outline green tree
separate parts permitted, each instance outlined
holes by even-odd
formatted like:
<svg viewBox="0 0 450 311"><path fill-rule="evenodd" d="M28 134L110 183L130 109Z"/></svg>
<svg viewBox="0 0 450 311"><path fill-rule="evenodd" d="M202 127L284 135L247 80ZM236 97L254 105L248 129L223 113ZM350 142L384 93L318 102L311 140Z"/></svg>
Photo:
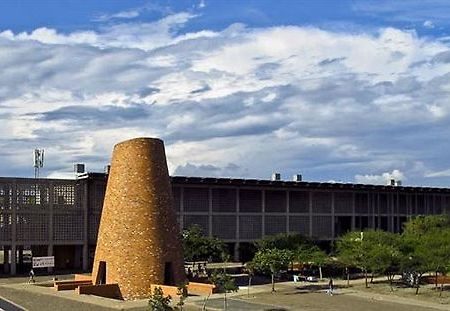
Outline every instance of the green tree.
<svg viewBox="0 0 450 311"><path fill-rule="evenodd" d="M272 249L287 250L293 250L298 248L304 245L310 245L310 240L302 235L297 234L293 234L279 233L281 234L266 236L266 237L255 242L255 246L256 246L258 250Z"/></svg>
<svg viewBox="0 0 450 311"><path fill-rule="evenodd" d="M151 294L148 305L148 310L151 311L169 311L174 309L170 306L171 300L171 295L165 296L161 287L155 287L151 293Z"/></svg>
<svg viewBox="0 0 450 311"><path fill-rule="evenodd" d="M450 267L450 228L445 229L438 229L430 231L422 236L423 241L421 244L428 249L429 261L428 260L429 269L435 273L435 286L437 289L438 283L438 273L446 274Z"/></svg>
<svg viewBox="0 0 450 311"><path fill-rule="evenodd" d="M183 282L177 286L177 294L179 297L179 301L177 302L177 306L180 311L183 311L185 303L185 301L188 296L188 291L187 286L188 282Z"/></svg>
<svg viewBox="0 0 450 311"><path fill-rule="evenodd" d="M288 250L282 249L275 249L270 249L260 250L256 253L253 259L253 263L255 268L265 274L270 274L272 283L272 292L275 292L275 283L274 279L276 273L278 273L283 269L287 269L288 265L291 263L293 256L292 252Z"/></svg>
<svg viewBox="0 0 450 311"><path fill-rule="evenodd" d="M414 285L416 288L416 294L419 294L420 283L420 279L425 272L434 272L436 277L435 284L437 288L437 277L438 273L446 273L450 266L450 217L442 215L438 216L422 216L416 217L405 224L405 229L402 238L402 245L401 250L403 254L402 269L406 272L411 273L414 277Z"/></svg>
<svg viewBox="0 0 450 311"><path fill-rule="evenodd" d="M434 215L430 216L418 216L408 221L404 226L404 234L409 235L419 235L427 233L431 231L442 229L446 229L450 228L450 216L442 215Z"/></svg>
<svg viewBox="0 0 450 311"><path fill-rule="evenodd" d="M364 232L360 232L352 231L354 232L349 232L339 238L336 245L337 247L338 257L339 261L347 267L355 266L362 270L365 276L365 284L367 288L368 286L367 274L369 263L369 256L367 250L368 243L365 243L364 238Z"/></svg>
<svg viewBox="0 0 450 311"><path fill-rule="evenodd" d="M416 296L419 292L420 284L420 280L423 274L429 271L430 267L429 262L430 261L429 254L429 249L424 243L425 240L422 235L410 234L411 233L406 233L402 235L401 246L401 251L403 255L401 262L401 267L403 272L412 275L414 279L413 284L416 289Z"/></svg>
<svg viewBox="0 0 450 311"><path fill-rule="evenodd" d="M328 261L328 255L316 245L309 245L305 244L297 248L293 253L293 258L298 261L302 263L306 263L316 265L319 269L319 275L320 279L323 279L322 270L323 265Z"/></svg>
<svg viewBox="0 0 450 311"><path fill-rule="evenodd" d="M252 281L253 275L254 277L255 269L255 265L252 261L245 263L245 269L248 274L248 281L247 296L250 297L250 289Z"/></svg>
<svg viewBox="0 0 450 311"><path fill-rule="evenodd" d="M399 267L402 255L399 248L400 235L379 230L375 231L371 230L366 232L364 237L368 254L368 269L374 274L384 274L389 282L391 291L393 290L392 283L395 276L399 271Z"/></svg>
<svg viewBox="0 0 450 311"><path fill-rule="evenodd" d="M205 261L211 258L216 261L220 260L222 255L226 251L226 247L224 242L218 238L205 236L202 232L202 230L199 226L195 225L183 230L182 235L182 240L184 253L184 257L186 261L193 261L194 263L197 261Z"/></svg>
<svg viewBox="0 0 450 311"><path fill-rule="evenodd" d="M227 293L230 292L237 291L238 288L233 278L227 273L226 272L224 267L222 270L214 270L212 274L210 279L211 281L216 287L219 291L224 293L224 310L227 310Z"/></svg>

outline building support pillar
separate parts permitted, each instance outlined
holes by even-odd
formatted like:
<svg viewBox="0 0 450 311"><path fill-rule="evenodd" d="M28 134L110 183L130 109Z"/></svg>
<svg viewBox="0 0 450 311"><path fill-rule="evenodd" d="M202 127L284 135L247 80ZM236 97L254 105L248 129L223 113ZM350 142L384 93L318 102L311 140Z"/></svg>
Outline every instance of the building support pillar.
<svg viewBox="0 0 450 311"><path fill-rule="evenodd" d="M16 253L17 249L16 244L12 244L11 247L11 254L10 263L11 261L10 268L10 275L16 275L17 269L17 261L16 263L17 255Z"/></svg>
<svg viewBox="0 0 450 311"><path fill-rule="evenodd" d="M240 246L240 242L239 244L240 238L240 214L239 216L240 210L240 190L238 187L236 190L236 216L236 227L235 236L236 240L234 252L234 261L240 261L240 250L239 252Z"/></svg>
<svg viewBox="0 0 450 311"><path fill-rule="evenodd" d="M356 219L355 200L356 200L355 196L355 192L352 192L352 231L355 231L356 229L356 221L355 217Z"/></svg>
<svg viewBox="0 0 450 311"><path fill-rule="evenodd" d="M52 181L50 181L49 184L49 193L50 197L48 219L49 223L48 238L49 242L47 250L47 256L54 256L54 251L53 247L54 239L54 200L55 198L54 185ZM49 267L47 269L48 274L49 273L53 273L54 269L55 268ZM56 257L55 259L55 265L56 263Z"/></svg>
<svg viewBox="0 0 450 311"><path fill-rule="evenodd" d="M47 250L47 256L53 256L53 244L49 244ZM53 267L48 267L47 270L48 273L53 273L54 269Z"/></svg>
<svg viewBox="0 0 450 311"><path fill-rule="evenodd" d="M18 249L18 261L19 265L23 265L23 246L19 246Z"/></svg>
<svg viewBox="0 0 450 311"><path fill-rule="evenodd" d="M313 218L312 213L313 215L312 198L313 194L312 191L310 191L308 192L309 196L309 201L308 205L309 212L308 210L309 222L309 237L311 238L313 234Z"/></svg>
<svg viewBox="0 0 450 311"><path fill-rule="evenodd" d="M239 250L240 246L239 242L235 242L237 243L234 243L234 252L233 257L235 258L233 258L235 262L239 262L240 260L240 254Z"/></svg>
<svg viewBox="0 0 450 311"><path fill-rule="evenodd" d="M4 273L7 274L8 274L10 269L9 262L10 262L9 258L10 258L9 254L10 248L7 246L3 246L3 252L4 256L3 261Z"/></svg>
<svg viewBox="0 0 450 311"><path fill-rule="evenodd" d="M265 203L266 198L265 194L265 190L261 190L262 206L262 219L261 238L264 238L266 234L266 230L265 225L266 225L265 220Z"/></svg>
<svg viewBox="0 0 450 311"><path fill-rule="evenodd" d="M84 244L82 248L82 268L83 272L87 272L89 267L88 248L89 248L87 244Z"/></svg>
<svg viewBox="0 0 450 311"><path fill-rule="evenodd" d="M89 266L89 222L88 217L89 195L89 178L84 180L83 187L79 186L78 190L83 189L83 196L84 194L83 201L83 236L82 257L82 271L87 273Z"/></svg>

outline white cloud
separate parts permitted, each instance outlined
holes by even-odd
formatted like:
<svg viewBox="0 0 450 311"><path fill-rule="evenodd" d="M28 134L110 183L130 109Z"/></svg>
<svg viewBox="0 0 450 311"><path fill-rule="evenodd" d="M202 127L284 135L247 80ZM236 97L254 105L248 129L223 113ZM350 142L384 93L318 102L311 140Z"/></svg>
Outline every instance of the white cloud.
<svg viewBox="0 0 450 311"><path fill-rule="evenodd" d="M429 178L442 177L450 177L450 169L446 169L444 170L432 172L427 172L425 175L425 177Z"/></svg>
<svg viewBox="0 0 450 311"><path fill-rule="evenodd" d="M206 3L205 0L200 0L197 7L200 9L202 9L206 7Z"/></svg>
<svg viewBox="0 0 450 311"><path fill-rule="evenodd" d="M139 16L142 10L138 9L133 9L131 10L127 10L112 14L104 14L97 17L92 20L96 21L101 22L107 21L113 19L131 19Z"/></svg>
<svg viewBox="0 0 450 311"><path fill-rule="evenodd" d="M367 184L376 184L389 185L391 180L393 179L396 181L401 181L404 183L405 178L404 174L400 171L396 169L391 172L386 172L379 175L372 175L368 174L364 175L355 175L355 181L356 183Z"/></svg>
<svg viewBox="0 0 450 311"><path fill-rule="evenodd" d="M431 29L435 27L433 22L429 20L425 20L427 21L424 21L423 25L426 29L427 28Z"/></svg>
<svg viewBox="0 0 450 311"><path fill-rule="evenodd" d="M68 34L59 33L54 29L50 29L45 27L36 29L30 33L24 32L14 35L11 31L7 30L0 32L0 37L21 41L34 40L46 44L60 44L65 45L84 44L102 48L114 47L121 48L136 48L144 50L149 50L168 45L180 40L171 34L197 15L186 12L181 12L169 15L157 21L148 23L132 23L114 24L102 27L99 32L89 31L78 31ZM197 34L194 33L184 39L208 36L212 36L212 32L200 32Z"/></svg>
<svg viewBox="0 0 450 311"><path fill-rule="evenodd" d="M437 171L450 167L450 162L440 154L450 151L447 138L450 86L450 48L445 41L421 38L414 32L391 28L381 29L377 34L332 32L310 27L289 26L253 29L237 24L220 31L203 30L192 33L183 31L183 26L196 16L191 13L173 13L160 20L146 23L125 23L104 27L97 31L76 31L64 34L54 29L42 28L26 33L15 34L7 29L0 33L0 120L4 134L0 141L0 149L26 155L22 158L0 153L0 159L7 163L10 174L28 174L28 152L38 145L46 148L53 159L46 172L55 176L75 162L86 162L90 169L101 169L107 162L114 142L137 136L157 136L166 140L170 172L209 172L213 175L266 178L276 169L288 176L300 172L308 179L337 180L356 180L360 182L383 183L393 175L417 183L432 166ZM366 175L359 172L384 172L389 173ZM419 171L414 168L416 163L424 163ZM230 162L240 167L234 170Z"/></svg>

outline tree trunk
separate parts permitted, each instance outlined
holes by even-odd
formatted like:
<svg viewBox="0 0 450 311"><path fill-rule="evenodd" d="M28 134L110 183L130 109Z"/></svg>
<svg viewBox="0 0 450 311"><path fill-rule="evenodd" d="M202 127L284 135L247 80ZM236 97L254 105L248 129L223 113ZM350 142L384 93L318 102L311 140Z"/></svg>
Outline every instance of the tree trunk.
<svg viewBox="0 0 450 311"><path fill-rule="evenodd" d="M365 280L365 287L368 288L369 288L368 283L368 279L367 270L364 270Z"/></svg>
<svg viewBox="0 0 450 311"><path fill-rule="evenodd" d="M438 271L435 271L435 290L437 290L438 286Z"/></svg>
<svg viewBox="0 0 450 311"><path fill-rule="evenodd" d="M350 285L349 270L350 269L346 268L347 280L347 287L351 286Z"/></svg>
<svg viewBox="0 0 450 311"><path fill-rule="evenodd" d="M227 298L226 291L225 289L224 296L224 310L227 310Z"/></svg>
<svg viewBox="0 0 450 311"><path fill-rule="evenodd" d="M420 274L416 276L416 281L415 279L416 285L416 293L414 294L418 295L419 294L420 280L421 274Z"/></svg>
<svg viewBox="0 0 450 311"><path fill-rule="evenodd" d="M272 293L275 292L275 285L274 278L274 274L273 272L271 276L272 284Z"/></svg>
<svg viewBox="0 0 450 311"><path fill-rule="evenodd" d="M393 281L394 275L388 274L388 278L390 287L390 292L393 292Z"/></svg>
<svg viewBox="0 0 450 311"><path fill-rule="evenodd" d="M373 284L374 274L375 273L371 272L371 277L370 284Z"/></svg>
<svg viewBox="0 0 450 311"><path fill-rule="evenodd" d="M202 311L205 311L206 309L206 305L208 300L210 296L210 294L208 294L208 295L204 300L203 306L202 307Z"/></svg>
<svg viewBox="0 0 450 311"><path fill-rule="evenodd" d="M319 266L319 276L321 281L323 278L322 272L322 268L323 267Z"/></svg>

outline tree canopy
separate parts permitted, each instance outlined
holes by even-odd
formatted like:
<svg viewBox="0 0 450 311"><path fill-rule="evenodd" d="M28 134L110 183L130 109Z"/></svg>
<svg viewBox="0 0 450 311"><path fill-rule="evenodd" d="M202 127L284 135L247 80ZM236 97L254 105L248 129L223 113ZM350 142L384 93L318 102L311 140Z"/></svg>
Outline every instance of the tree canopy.
<svg viewBox="0 0 450 311"><path fill-rule="evenodd" d="M419 290L420 279L423 274L428 272L441 273L447 273L450 269L450 217L444 215L424 216L415 217L405 224L404 231L401 235L379 230L366 230L362 232L350 232L339 238L337 245L338 259L347 266L359 267L366 274L366 287L367 285L367 272L386 275L391 285L394 275L398 273L405 273L411 276L417 294Z"/></svg>
<svg viewBox="0 0 450 311"><path fill-rule="evenodd" d="M205 236L199 226L194 225L182 231L182 240L184 253L184 257L186 261L205 261L209 259L216 261L222 260L221 259L226 250L226 247L224 242L218 238Z"/></svg>
<svg viewBox="0 0 450 311"><path fill-rule="evenodd" d="M283 269L287 269L288 265L291 263L293 255L291 251L284 249L278 249L274 248L270 249L259 250L255 255L253 259L253 265L255 269L261 272L266 274L270 274L272 278L272 291L275 291L274 278L276 273L280 272Z"/></svg>
<svg viewBox="0 0 450 311"><path fill-rule="evenodd" d="M258 250L272 249L287 250L292 250L296 249L305 245L310 245L311 241L308 238L298 234L293 234L279 233L281 234L267 236L262 239L255 242L255 246L256 246Z"/></svg>

